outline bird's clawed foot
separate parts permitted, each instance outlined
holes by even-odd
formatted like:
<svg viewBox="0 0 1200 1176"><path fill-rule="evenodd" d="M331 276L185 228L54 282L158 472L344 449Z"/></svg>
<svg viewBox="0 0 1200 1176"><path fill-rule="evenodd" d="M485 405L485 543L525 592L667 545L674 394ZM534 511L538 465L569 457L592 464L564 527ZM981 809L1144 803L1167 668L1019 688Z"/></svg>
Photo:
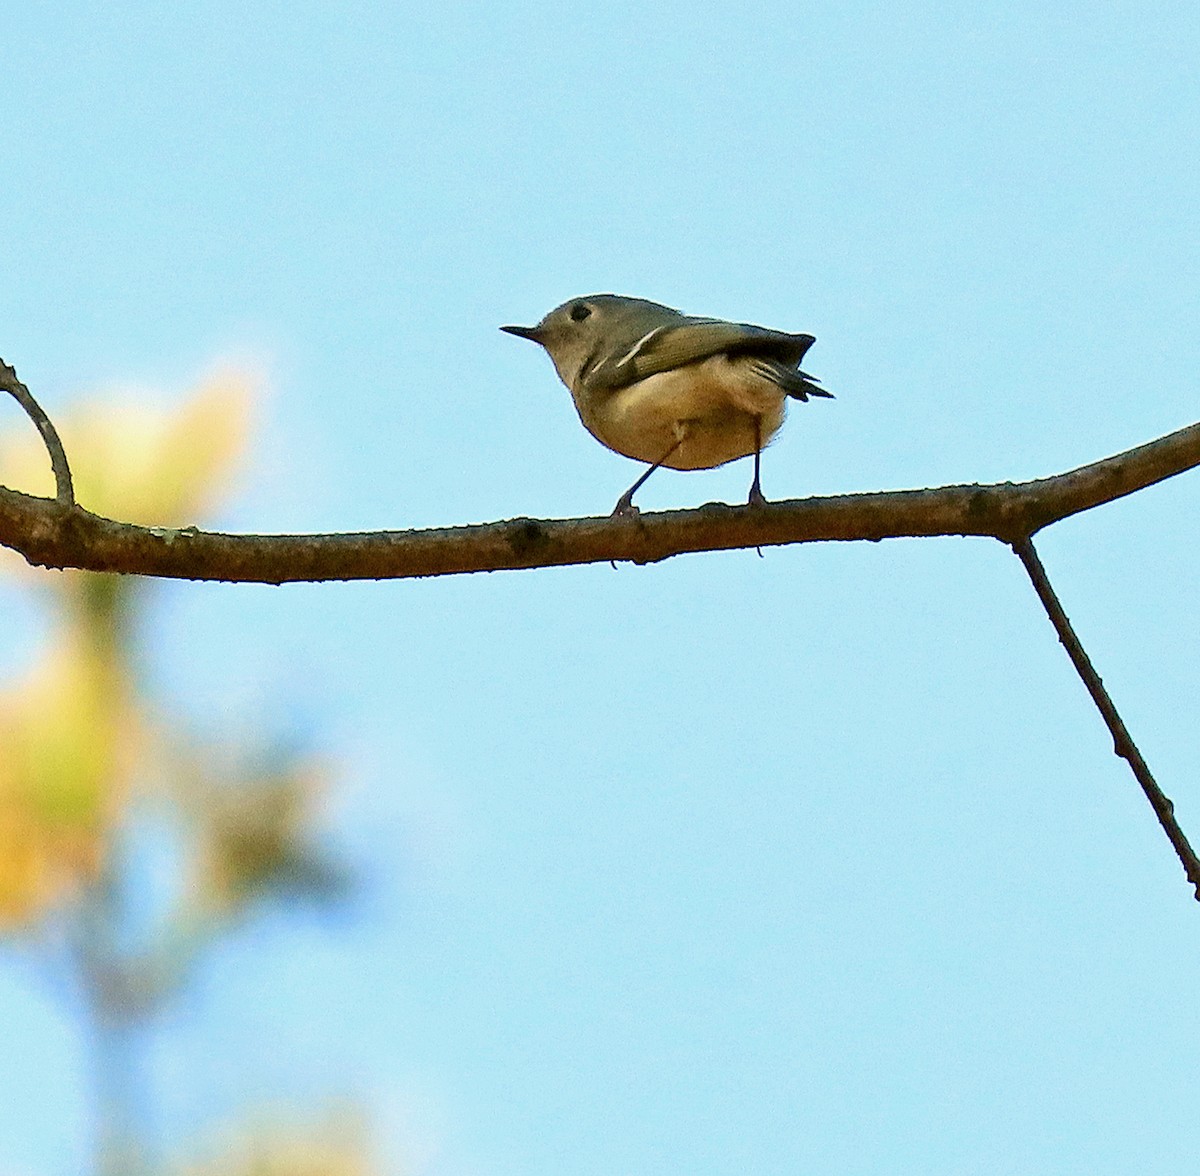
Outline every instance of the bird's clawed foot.
<svg viewBox="0 0 1200 1176"><path fill-rule="evenodd" d="M635 518L641 514L640 510L632 501L632 489L621 496L611 513L610 517L617 518L627 517L630 518Z"/></svg>
<svg viewBox="0 0 1200 1176"><path fill-rule="evenodd" d="M747 505L753 507L758 507L766 505L770 502L762 492L759 481L756 478L750 489L748 497Z"/></svg>

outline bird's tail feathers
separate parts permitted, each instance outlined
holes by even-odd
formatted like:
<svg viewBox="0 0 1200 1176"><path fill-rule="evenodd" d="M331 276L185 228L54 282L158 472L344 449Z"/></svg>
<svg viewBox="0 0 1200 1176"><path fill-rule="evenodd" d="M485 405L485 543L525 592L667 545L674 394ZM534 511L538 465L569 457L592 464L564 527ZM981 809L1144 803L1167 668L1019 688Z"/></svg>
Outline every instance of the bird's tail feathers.
<svg viewBox="0 0 1200 1176"><path fill-rule="evenodd" d="M754 366L756 373L780 387L787 396L805 402L811 397L834 398L834 394L820 387L817 378L784 364L767 360L757 360Z"/></svg>

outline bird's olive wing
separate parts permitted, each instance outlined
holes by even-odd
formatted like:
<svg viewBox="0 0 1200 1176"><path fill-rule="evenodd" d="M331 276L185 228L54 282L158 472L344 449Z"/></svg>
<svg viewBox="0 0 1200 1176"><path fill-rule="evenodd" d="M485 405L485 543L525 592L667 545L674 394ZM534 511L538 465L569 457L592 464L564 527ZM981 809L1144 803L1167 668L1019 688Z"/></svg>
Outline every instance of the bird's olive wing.
<svg viewBox="0 0 1200 1176"><path fill-rule="evenodd" d="M608 357L606 361L592 367L588 379L599 385L621 387L656 374L701 361L718 354L756 354L775 359L789 366L797 366L815 339L810 335L779 332L751 325L701 319L686 319L681 323L664 325L647 332L635 341L624 353Z"/></svg>

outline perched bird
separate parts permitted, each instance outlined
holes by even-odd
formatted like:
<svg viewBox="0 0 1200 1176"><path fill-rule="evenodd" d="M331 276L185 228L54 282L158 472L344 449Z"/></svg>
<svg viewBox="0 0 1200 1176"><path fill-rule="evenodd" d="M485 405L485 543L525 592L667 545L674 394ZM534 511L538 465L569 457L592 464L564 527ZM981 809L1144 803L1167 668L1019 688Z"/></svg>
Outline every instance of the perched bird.
<svg viewBox="0 0 1200 1176"><path fill-rule="evenodd" d="M583 424L605 447L651 465L617 502L613 515L637 514L631 497L659 466L682 470L713 468L753 453L755 470L748 503L765 503L760 482L760 452L783 424L786 398L833 397L798 367L815 337L708 318L691 317L649 300L602 293L574 299L550 311L535 327L503 326L502 331L536 342L546 350L571 394Z"/></svg>

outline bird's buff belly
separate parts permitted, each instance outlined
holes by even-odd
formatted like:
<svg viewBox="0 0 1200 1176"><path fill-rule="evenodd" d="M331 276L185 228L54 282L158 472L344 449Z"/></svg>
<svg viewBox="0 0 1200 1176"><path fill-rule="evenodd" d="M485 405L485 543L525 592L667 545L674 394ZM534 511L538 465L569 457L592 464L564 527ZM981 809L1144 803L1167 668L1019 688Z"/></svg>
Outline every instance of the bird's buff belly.
<svg viewBox="0 0 1200 1176"><path fill-rule="evenodd" d="M755 420L760 420L760 442L764 446L783 424L786 397L775 385L751 375L744 365L723 355L653 376L608 394L589 406L579 395L575 400L583 425L606 447L631 458L649 463L658 462L682 435L682 444L661 464L679 470L711 468L754 453L756 441Z"/></svg>

